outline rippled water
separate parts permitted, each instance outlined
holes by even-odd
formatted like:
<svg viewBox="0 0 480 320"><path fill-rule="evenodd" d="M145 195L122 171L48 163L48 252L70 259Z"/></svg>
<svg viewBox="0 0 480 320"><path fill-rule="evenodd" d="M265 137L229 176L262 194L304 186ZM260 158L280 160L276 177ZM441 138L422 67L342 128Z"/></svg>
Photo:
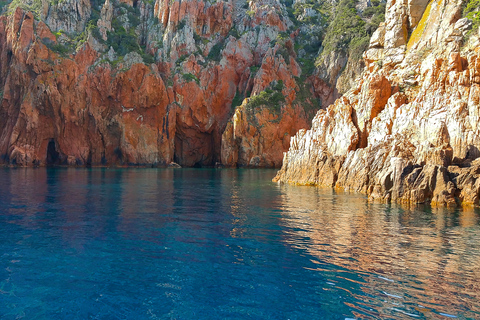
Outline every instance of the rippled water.
<svg viewBox="0 0 480 320"><path fill-rule="evenodd" d="M367 204L363 196L340 194L327 190L308 187L279 186L270 182L275 170L250 170L60 169L0 169L0 319L213 319L414 319L480 318L480 213L474 210L436 210L420 208L410 210L391 206Z"/></svg>

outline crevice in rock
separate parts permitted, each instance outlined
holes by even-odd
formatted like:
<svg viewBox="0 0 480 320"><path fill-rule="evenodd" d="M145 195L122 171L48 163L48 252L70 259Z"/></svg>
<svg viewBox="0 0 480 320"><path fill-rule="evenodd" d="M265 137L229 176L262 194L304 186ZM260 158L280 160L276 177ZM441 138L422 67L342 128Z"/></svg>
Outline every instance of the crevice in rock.
<svg viewBox="0 0 480 320"><path fill-rule="evenodd" d="M113 152L113 153L116 157L119 162L122 163L123 163L123 153L120 147L116 147Z"/></svg>
<svg viewBox="0 0 480 320"><path fill-rule="evenodd" d="M47 153L46 164L47 166L58 165L60 164L60 155L58 151L57 150L55 141L52 137L49 142L47 148Z"/></svg>
<svg viewBox="0 0 480 320"><path fill-rule="evenodd" d="M352 108L351 115L351 120L357 131L358 136L359 138L356 146L352 147L350 151L354 151L362 147L362 133L358 125L358 120L357 113L355 108Z"/></svg>
<svg viewBox="0 0 480 320"><path fill-rule="evenodd" d="M178 164L181 165L183 165L182 161L183 141L176 131L174 141L174 152L173 161Z"/></svg>

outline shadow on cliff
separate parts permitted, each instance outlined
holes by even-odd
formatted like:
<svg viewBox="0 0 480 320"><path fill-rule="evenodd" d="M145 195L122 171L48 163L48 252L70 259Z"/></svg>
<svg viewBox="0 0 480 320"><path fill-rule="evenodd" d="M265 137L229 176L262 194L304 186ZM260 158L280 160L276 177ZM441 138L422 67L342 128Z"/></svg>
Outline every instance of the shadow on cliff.
<svg viewBox="0 0 480 320"><path fill-rule="evenodd" d="M201 132L191 128L182 128L178 126L175 132L174 145L174 154L173 161L184 167L192 167L197 168L214 166L215 163L220 161L221 135L214 130L213 132Z"/></svg>
<svg viewBox="0 0 480 320"><path fill-rule="evenodd" d="M51 139L48 144L47 149L47 153L46 164L47 166L60 165L60 155L56 148L55 140L53 139Z"/></svg>

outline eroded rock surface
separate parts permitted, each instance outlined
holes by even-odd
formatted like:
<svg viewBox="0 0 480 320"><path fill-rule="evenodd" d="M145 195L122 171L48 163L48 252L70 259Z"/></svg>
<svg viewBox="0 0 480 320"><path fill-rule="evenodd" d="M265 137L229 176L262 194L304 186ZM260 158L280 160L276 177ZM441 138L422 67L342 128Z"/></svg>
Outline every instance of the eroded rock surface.
<svg viewBox="0 0 480 320"><path fill-rule="evenodd" d="M277 79L277 68L283 68L282 77L295 87L294 75L299 77L299 66L293 57L279 65L280 53L271 50L273 40L291 26L283 6L276 3L253 2L255 17L246 16L246 1L239 10L234 2L172 1L157 0L154 5L141 1L126 2L65 0L57 3L42 3L40 12L29 12L16 7L10 15L0 17L0 47L2 99L0 110L0 155L3 163L22 165L64 164L73 165L166 164L176 162L183 166L213 165L221 160L222 134L235 112L232 100L242 101L246 94L259 93ZM266 165L280 166L282 155L281 151L264 156ZM307 116L299 106L300 121L287 131L292 135L302 126L308 127ZM32 1L23 5L36 10L38 2ZM291 114L290 105L282 108L286 114ZM238 161L224 163L235 167ZM280 146L285 152L289 143ZM267 120L261 120L264 124L273 125ZM239 25L233 29L234 18ZM265 119L272 119L267 111ZM252 73L254 68L261 72Z"/></svg>
<svg viewBox="0 0 480 320"><path fill-rule="evenodd" d="M60 1L26 0L11 1L0 20L0 87L3 94L0 109L0 152L2 164L31 165L59 164L78 165L125 165L130 164L167 165L172 162L185 166L212 166L218 163L228 166L280 166L291 137L300 129L307 129L316 111L332 103L338 92L336 86L344 69L352 78L359 74L356 68L344 68L344 64L351 60L347 52L339 59L329 60L326 72L315 61L322 52L323 37L329 32L328 25L337 15L336 4L264 0L252 1L239 0L217 1L189 0L64 0ZM361 12L372 4L365 2L354 15L362 24L374 18L360 18Z"/></svg>
<svg viewBox="0 0 480 320"><path fill-rule="evenodd" d="M431 1L426 8L423 2L389 1L386 22L380 26L371 39L370 46L364 55L366 66L361 80L346 94L326 110L319 111L313 120L311 130L302 130L293 137L289 151L284 154L283 166L274 181L333 187L366 193L370 200L385 202L391 201L408 204L429 203L436 206L479 205L480 185L478 173L480 169L479 157L480 138L479 134L480 96L479 88L480 56L478 32L474 31L465 43L469 23L461 18L461 0L443 1ZM417 25L412 29L408 29L408 25Z"/></svg>

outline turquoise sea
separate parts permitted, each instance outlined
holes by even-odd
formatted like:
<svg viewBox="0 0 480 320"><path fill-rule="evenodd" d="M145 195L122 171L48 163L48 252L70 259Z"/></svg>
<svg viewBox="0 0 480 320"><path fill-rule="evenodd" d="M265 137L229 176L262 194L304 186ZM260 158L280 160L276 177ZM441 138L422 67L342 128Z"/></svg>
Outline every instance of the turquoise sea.
<svg viewBox="0 0 480 320"><path fill-rule="evenodd" d="M367 203L364 195L337 193L329 189L279 185L271 182L275 170L187 169L147 169L1 168L0 173L0 319L451 319L480 319L480 212L473 209L434 209L427 207L406 208Z"/></svg>

